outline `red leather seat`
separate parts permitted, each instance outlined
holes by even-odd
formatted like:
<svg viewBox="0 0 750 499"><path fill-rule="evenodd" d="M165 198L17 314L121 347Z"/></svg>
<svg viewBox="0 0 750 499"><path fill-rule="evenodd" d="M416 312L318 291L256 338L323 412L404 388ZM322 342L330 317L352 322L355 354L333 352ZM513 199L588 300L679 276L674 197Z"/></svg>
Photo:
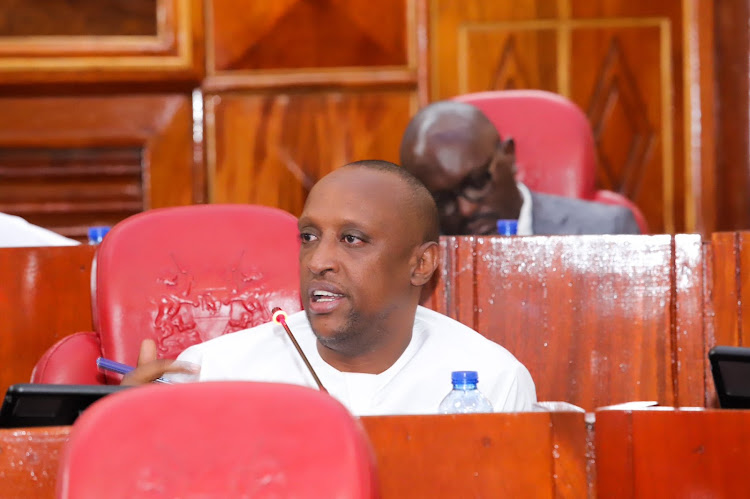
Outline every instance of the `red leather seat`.
<svg viewBox="0 0 750 499"><path fill-rule="evenodd" d="M57 498L107 497L116 498L187 497L215 498L248 497L348 498L355 499L374 498L378 496L374 457L363 429L341 404L327 394L308 388L294 385L244 382L206 382L171 386L153 385L129 389L106 397L88 408L74 424L60 462L57 486Z"/></svg>
<svg viewBox="0 0 750 499"><path fill-rule="evenodd" d="M100 356L134 366L142 339L152 338L156 341L160 358L174 358L187 347L223 334L261 324L271 319L270 310L277 305L290 312L300 311L298 260L299 243L296 217L279 209L248 205L197 205L153 210L132 216L113 227L97 250L92 271L92 307L96 332L79 333L64 338L48 350L37 364L32 374L32 382L46 383L100 384L108 381L96 368L95 359ZM64 294L64 282L59 291Z"/></svg>
<svg viewBox="0 0 750 499"><path fill-rule="evenodd" d="M595 143L590 125L584 113L573 103L560 95L540 90L508 90L504 91L489 91L456 96L454 100L471 104L479 108L493 123L503 138L510 136L514 138L519 180L523 182L533 191L623 206L630 209L642 233L648 233L648 226L644 216L633 202L621 194L606 190L597 190L595 185L596 165Z"/></svg>

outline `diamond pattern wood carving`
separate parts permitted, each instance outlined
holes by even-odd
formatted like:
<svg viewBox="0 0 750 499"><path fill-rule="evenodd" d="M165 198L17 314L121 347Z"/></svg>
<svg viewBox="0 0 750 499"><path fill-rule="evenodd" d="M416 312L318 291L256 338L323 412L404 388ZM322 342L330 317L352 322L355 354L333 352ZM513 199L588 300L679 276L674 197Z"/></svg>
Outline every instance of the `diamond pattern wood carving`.
<svg viewBox="0 0 750 499"><path fill-rule="evenodd" d="M623 193L632 198L637 194L643 169L646 165L655 140L654 130L644 112L645 106L634 76L625 57L617 38L613 37L597 78L588 113L594 131L599 162L599 183L605 188ZM625 134L604 134L607 127L616 127Z"/></svg>
<svg viewBox="0 0 750 499"><path fill-rule="evenodd" d="M271 2L246 2L239 10L237 2L229 0L216 0L212 2L212 17L214 70L218 71L367 66L390 66L405 65L407 61L406 44L407 0L381 0L377 2L352 2L348 0L275 0Z"/></svg>

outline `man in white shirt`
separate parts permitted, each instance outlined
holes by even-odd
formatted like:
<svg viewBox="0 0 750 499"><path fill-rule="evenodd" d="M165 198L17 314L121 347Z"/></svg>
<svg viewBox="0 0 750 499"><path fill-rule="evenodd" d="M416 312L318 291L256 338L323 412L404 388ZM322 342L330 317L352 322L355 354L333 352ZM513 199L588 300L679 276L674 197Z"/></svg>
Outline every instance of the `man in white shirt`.
<svg viewBox="0 0 750 499"><path fill-rule="evenodd" d="M451 371L472 370L479 372L479 388L491 401L496 412L531 410L536 398L533 382L527 370L505 349L452 319L418 306L422 287L431 279L438 262L438 220L434 201L423 185L407 171L385 161L363 161L341 167L317 183L311 191L298 224L300 232L300 289L305 311L290 316L287 323L325 388L355 414L436 414L440 401L451 390ZM188 349L178 358L200 365L200 380L249 380L293 383L316 387L315 382L280 325L272 323L226 335ZM165 372L184 370L179 363L155 360L155 347L147 340L142 347L138 368L122 380L134 384L151 381Z"/></svg>
<svg viewBox="0 0 750 499"><path fill-rule="evenodd" d="M516 181L515 146L512 138L502 139L492 122L475 106L455 101L440 101L427 106L418 112L410 122L403 136L400 151L401 165L421 180L432 194L438 207L442 232L449 235L482 235L497 234L496 224L499 219L517 219L517 235L590 234L639 234L638 226L630 210L623 207L534 192L522 183Z"/></svg>

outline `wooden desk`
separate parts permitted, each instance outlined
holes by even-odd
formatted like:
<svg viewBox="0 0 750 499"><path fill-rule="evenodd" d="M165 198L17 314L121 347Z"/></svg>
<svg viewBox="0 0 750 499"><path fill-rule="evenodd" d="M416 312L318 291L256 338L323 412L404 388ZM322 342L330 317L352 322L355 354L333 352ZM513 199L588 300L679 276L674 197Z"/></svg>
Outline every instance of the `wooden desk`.
<svg viewBox="0 0 750 499"><path fill-rule="evenodd" d="M0 248L0 395L4 396L8 386L12 384L29 382L32 369L44 352L58 340L75 332L92 330L90 291L90 273L95 247L87 245L80 246L27 248Z"/></svg>
<svg viewBox="0 0 750 499"><path fill-rule="evenodd" d="M48 427L44 428L12 429L0 429L0 496L7 499L50 498L54 497L57 472L61 452L65 443L68 439L70 427Z"/></svg>
<svg viewBox="0 0 750 499"><path fill-rule="evenodd" d="M750 411L744 411L651 409L639 411L596 411L595 435L597 488L600 497L613 498L673 498L696 497L727 498L748 497L747 473L750 453Z"/></svg>
<svg viewBox="0 0 750 499"><path fill-rule="evenodd" d="M493 414L450 416L412 416L362 417L361 421L371 440L376 456L383 499L411 497L495 497L582 498L588 495L586 451L587 433L582 413L530 413L526 414ZM60 453L68 436L69 426L37 429L0 430L0 489L4 498L53 497Z"/></svg>
<svg viewBox="0 0 750 499"><path fill-rule="evenodd" d="M703 250L700 236L692 234L674 235L624 236L445 237L441 239L441 273L433 303L436 309L470 326L508 349L528 368L535 382L539 400L563 400L590 410L603 406L635 400L655 400L664 405L704 406L705 372L703 337L704 300Z"/></svg>

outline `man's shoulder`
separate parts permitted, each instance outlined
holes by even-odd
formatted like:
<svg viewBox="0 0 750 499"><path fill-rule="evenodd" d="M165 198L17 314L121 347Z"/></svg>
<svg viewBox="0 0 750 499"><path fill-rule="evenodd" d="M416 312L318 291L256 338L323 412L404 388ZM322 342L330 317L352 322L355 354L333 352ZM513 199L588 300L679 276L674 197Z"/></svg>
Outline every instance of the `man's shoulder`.
<svg viewBox="0 0 750 499"><path fill-rule="evenodd" d="M532 191L533 229L535 234L638 234L639 230L633 214L627 207L607 204L592 201L541 193Z"/></svg>

